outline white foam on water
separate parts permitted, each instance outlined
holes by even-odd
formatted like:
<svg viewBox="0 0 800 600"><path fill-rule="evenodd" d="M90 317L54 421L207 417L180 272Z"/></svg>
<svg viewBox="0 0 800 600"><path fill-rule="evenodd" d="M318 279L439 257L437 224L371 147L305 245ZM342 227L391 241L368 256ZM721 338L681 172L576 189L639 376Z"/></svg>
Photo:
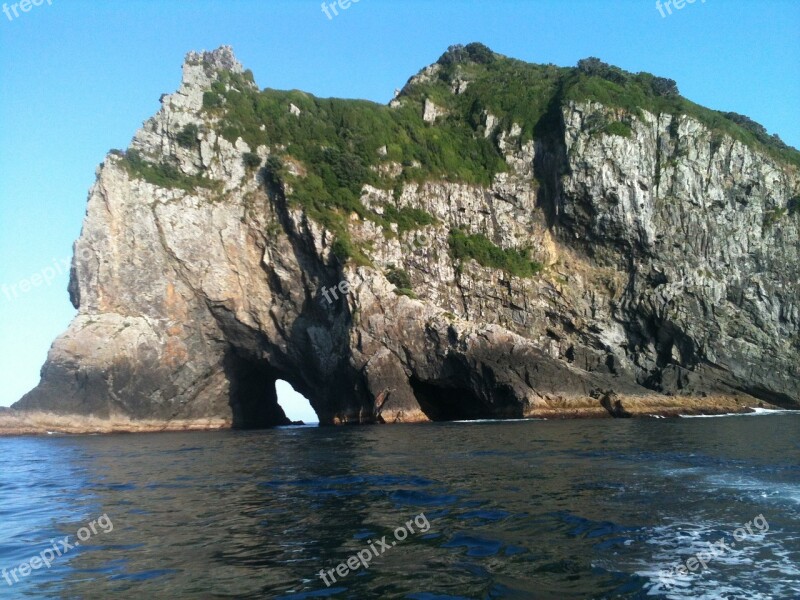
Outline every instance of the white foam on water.
<svg viewBox="0 0 800 600"><path fill-rule="evenodd" d="M706 481L717 489L740 490L750 495L750 497L771 500L788 500L796 504L800 504L800 484L780 483L761 480L752 477L739 475L714 473L705 477Z"/></svg>
<svg viewBox="0 0 800 600"><path fill-rule="evenodd" d="M769 409L757 407L753 407L752 409L756 415L763 414L787 413L792 414L798 414L798 411L783 409Z"/></svg>
<svg viewBox="0 0 800 600"><path fill-rule="evenodd" d="M546 418L520 418L518 419L484 419L462 420L455 420L449 422L456 423L498 423L517 422L540 421L546 421Z"/></svg>
<svg viewBox="0 0 800 600"><path fill-rule="evenodd" d="M708 418L736 417L741 416L751 415L755 413L725 413L721 414L695 415L677 415L681 418L685 419Z"/></svg>
<svg viewBox="0 0 800 600"><path fill-rule="evenodd" d="M800 411L783 409L771 409L756 407L750 407L751 412L714 414L704 415L679 415L679 417L688 419L693 418L710 418L733 417L760 416L776 414L792 414L799 415Z"/></svg>
<svg viewBox="0 0 800 600"><path fill-rule="evenodd" d="M784 540L781 533L769 531L762 532L752 525L753 534L738 542L731 535L741 524L704 521L695 523L678 522L652 528L644 537L643 542L652 548L650 560L633 568L636 574L648 580L647 595L675 599L694 598L699 599L746 598L758 600L798 597L800 570L797 561L797 551L790 552L783 544L797 540ZM701 553L711 557L706 560L707 567L680 576L671 570ZM714 544L721 538L725 540L725 550ZM663 571L670 572L667 581L662 579ZM710 551L709 543L717 550L716 556ZM761 591L766 586L770 592Z"/></svg>

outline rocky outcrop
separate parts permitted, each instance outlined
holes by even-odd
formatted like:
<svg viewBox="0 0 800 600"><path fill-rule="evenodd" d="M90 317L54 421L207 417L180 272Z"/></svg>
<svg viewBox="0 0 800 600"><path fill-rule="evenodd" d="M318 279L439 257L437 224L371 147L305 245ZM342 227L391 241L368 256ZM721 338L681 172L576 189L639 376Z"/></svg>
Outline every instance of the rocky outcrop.
<svg viewBox="0 0 800 600"><path fill-rule="evenodd" d="M288 200L291 186L252 165L286 149L275 145L249 146L241 137L232 142L221 133L219 118L204 109L204 97L225 73L244 73L228 47L187 56L180 90L162 98L162 109L138 131L127 153L110 153L99 168L73 261L69 295L80 313L51 349L39 385L16 404L15 409L164 422L218 419L241 428L288 423L275 395L274 381L284 379L309 399L323 424L552 416L603 416L740 410L762 403L790 408L800 407L800 219L785 212L800 186L797 169L688 117L638 112L627 136L597 130L593 123L617 120L619 110L593 102L564 101L557 133L526 140L518 123L506 124L486 113L479 136L491 136L509 167L487 186L434 179L386 190L365 184L360 201L367 210L381 215L386 205L424 210L433 217L427 224L386 235L374 221L354 214L347 220L352 237L365 248L369 262L340 261L333 250L335 234L309 210ZM447 238L452 228L481 234L501 248L527 248L544 269L524 278L454 255ZM134 155L155 164L168 164L192 186L164 186L131 168ZM425 121L442 121L447 112L426 99ZM393 271L406 273L411 287L404 292L386 276ZM308 112L291 103L292 117L302 122ZM380 169L397 174L399 168L388 156ZM468 81L457 80L452 93L469 91ZM403 95L392 101L393 110L403 110ZM287 166L302 177L302 163Z"/></svg>

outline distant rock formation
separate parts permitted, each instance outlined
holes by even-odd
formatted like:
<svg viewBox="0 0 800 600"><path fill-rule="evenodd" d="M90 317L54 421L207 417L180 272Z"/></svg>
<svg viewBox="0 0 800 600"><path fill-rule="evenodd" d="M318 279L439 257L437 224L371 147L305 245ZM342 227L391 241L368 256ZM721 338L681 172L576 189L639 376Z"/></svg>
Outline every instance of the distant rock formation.
<svg viewBox="0 0 800 600"><path fill-rule="evenodd" d="M591 75L571 69L523 64L470 45L415 76L389 106L314 98L300 92L259 91L228 47L187 55L180 87L136 134L127 152L110 152L98 171L73 262L69 292L79 314L52 346L39 385L14 406L21 410L164 422L210 420L244 428L289 424L276 398L275 380L284 379L309 399L322 424L391 422L541 416L619 416L733 411L763 403L800 408L800 219L796 211L800 179L794 150L787 160L727 121L722 131L698 117L576 95ZM598 85L609 96L649 80L616 70ZM518 84L519 105L511 108L490 95Z"/></svg>

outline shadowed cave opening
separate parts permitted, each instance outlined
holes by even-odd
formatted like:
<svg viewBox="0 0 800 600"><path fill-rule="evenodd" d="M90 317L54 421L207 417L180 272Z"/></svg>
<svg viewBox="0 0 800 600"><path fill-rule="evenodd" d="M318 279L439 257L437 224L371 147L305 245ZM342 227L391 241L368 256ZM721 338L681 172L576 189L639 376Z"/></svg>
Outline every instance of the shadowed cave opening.
<svg viewBox="0 0 800 600"><path fill-rule="evenodd" d="M452 421L503 418L518 418L522 417L521 410L514 401L508 402L504 394L500 394L496 403L482 399L470 389L446 384L434 384L421 381L416 378L411 378L410 383L414 394L422 410L428 418L434 421Z"/></svg>
<svg viewBox="0 0 800 600"><path fill-rule="evenodd" d="M230 352L226 361L226 370L230 383L230 404L232 412L234 429L258 429L289 425L294 421L302 421L306 423L318 423L319 419L308 399L296 391L283 374L264 362L249 359ZM305 415L306 418L295 416L299 414Z"/></svg>

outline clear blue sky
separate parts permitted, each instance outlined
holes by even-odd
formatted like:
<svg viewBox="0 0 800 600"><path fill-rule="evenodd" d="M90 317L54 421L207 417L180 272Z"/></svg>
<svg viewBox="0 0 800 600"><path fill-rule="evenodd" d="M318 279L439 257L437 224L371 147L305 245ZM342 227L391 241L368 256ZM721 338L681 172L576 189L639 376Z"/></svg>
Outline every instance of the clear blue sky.
<svg viewBox="0 0 800 600"><path fill-rule="evenodd" d="M71 245L80 232L87 194L96 168L110 148L126 148L136 128L159 108L159 95L177 89L184 53L230 44L261 87L304 90L322 96L356 97L385 102L420 68L435 61L449 44L479 41L504 54L533 62L573 65L581 58L593 55L631 71L647 71L676 80L684 96L709 107L747 114L796 147L800 146L800 1L788 0L698 0L662 18L652 0L427 0L361 0L330 20L321 11L320 0L121 0L113 1L47 0L12 19L0 13L0 285L12 285L52 268L56 279L9 300L0 289L0 405L9 405L38 382L38 372L53 339L65 329L74 312L67 298L67 273L54 267L71 256Z"/></svg>

